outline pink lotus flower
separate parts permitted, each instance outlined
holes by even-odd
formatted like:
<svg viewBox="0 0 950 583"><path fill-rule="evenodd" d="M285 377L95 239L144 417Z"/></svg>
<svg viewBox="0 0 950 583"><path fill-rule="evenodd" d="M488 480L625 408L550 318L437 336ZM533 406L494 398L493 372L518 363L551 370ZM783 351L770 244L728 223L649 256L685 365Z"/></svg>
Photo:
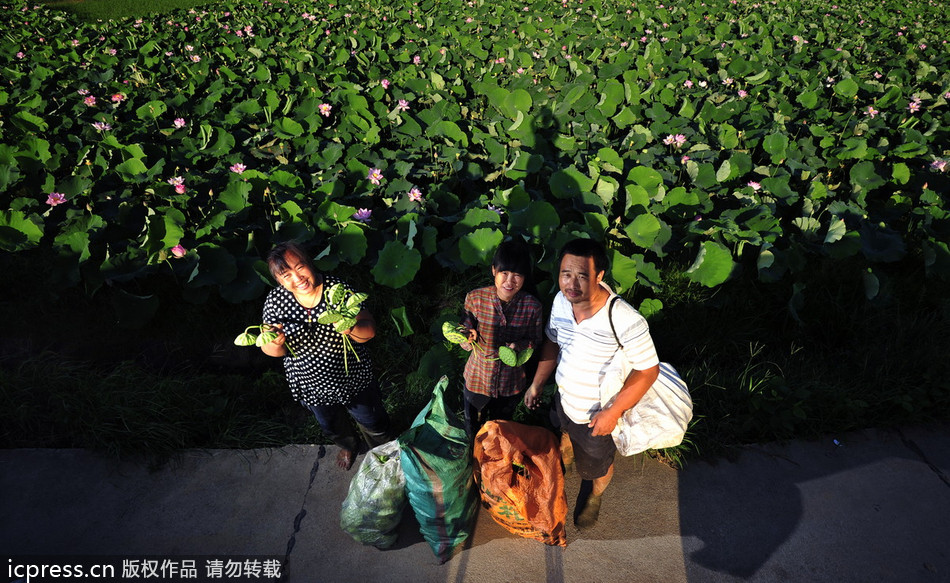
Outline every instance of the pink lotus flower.
<svg viewBox="0 0 950 583"><path fill-rule="evenodd" d="M241 174L246 170L246 166L244 164L240 163L236 163L229 167L231 172L238 173L236 174Z"/></svg>
<svg viewBox="0 0 950 583"><path fill-rule="evenodd" d="M671 134L664 138L663 143L666 145L670 145L674 146L678 149L684 145L686 141L686 137L682 134L678 134L674 135Z"/></svg>
<svg viewBox="0 0 950 583"><path fill-rule="evenodd" d="M89 95L84 98L83 103L87 106L91 107L96 105L96 99L93 95Z"/></svg>
<svg viewBox="0 0 950 583"><path fill-rule="evenodd" d="M915 113L920 110L921 104L921 100L915 96L912 101L909 103L908 108L911 113Z"/></svg>
<svg viewBox="0 0 950 583"><path fill-rule="evenodd" d="M321 103L318 107L319 113L325 117L331 116L332 106L326 103Z"/></svg>
<svg viewBox="0 0 950 583"><path fill-rule="evenodd" d="M413 57L412 61L414 65L417 65L421 64L421 58L417 55Z"/></svg>
<svg viewBox="0 0 950 583"><path fill-rule="evenodd" d="M177 245L171 248L170 250L172 254L175 258L180 258L184 257L187 253L187 249L182 246L181 244L177 244Z"/></svg>
<svg viewBox="0 0 950 583"><path fill-rule="evenodd" d="M380 83L384 90L389 88L391 82L387 79L381 79Z"/></svg>
<svg viewBox="0 0 950 583"><path fill-rule="evenodd" d="M369 222L372 214L372 210L364 208L360 208L353 216L355 220L362 222Z"/></svg>
<svg viewBox="0 0 950 583"><path fill-rule="evenodd" d="M111 96L111 101L115 103L120 103L126 99L126 95L121 93L116 93Z"/></svg>
<svg viewBox="0 0 950 583"><path fill-rule="evenodd" d="M759 182L753 181L748 181L748 186L752 188L755 192L761 189L761 185Z"/></svg>
<svg viewBox="0 0 950 583"><path fill-rule="evenodd" d="M686 155L683 155L681 159L681 164L686 164L690 159L690 157Z"/></svg>
<svg viewBox="0 0 950 583"><path fill-rule="evenodd" d="M92 123L93 128L100 132L107 131L111 130L111 125L105 122L97 121Z"/></svg>
<svg viewBox="0 0 950 583"><path fill-rule="evenodd" d="M399 99L398 101L397 108L395 108L399 111L407 111L409 108L409 104L407 100L403 99Z"/></svg>
<svg viewBox="0 0 950 583"><path fill-rule="evenodd" d="M181 194L185 194L186 188L184 182L184 178L180 176L176 176L168 179L167 182L174 187L176 193Z"/></svg>
<svg viewBox="0 0 950 583"><path fill-rule="evenodd" d="M66 202L66 198L64 194L55 192L49 194L46 203L52 207L62 204Z"/></svg>
<svg viewBox="0 0 950 583"><path fill-rule="evenodd" d="M950 165L950 161L943 159L937 159L932 162L931 167L935 170L941 172L946 172Z"/></svg>
<svg viewBox="0 0 950 583"><path fill-rule="evenodd" d="M380 170L376 168L373 168L369 170L367 177L370 182L375 185L379 185L383 178L383 176Z"/></svg>
<svg viewBox="0 0 950 583"><path fill-rule="evenodd" d="M744 90L739 90L738 93L739 98L742 99L746 98L748 96L748 92Z"/></svg>
<svg viewBox="0 0 950 583"><path fill-rule="evenodd" d="M194 62L196 63L201 61L201 60L200 56L196 55L191 55L190 59Z"/></svg>
<svg viewBox="0 0 950 583"><path fill-rule="evenodd" d="M408 193L408 197L410 201L417 202L422 202L423 197L421 190L417 187L413 187Z"/></svg>
<svg viewBox="0 0 950 583"><path fill-rule="evenodd" d="M692 88L694 84L693 83L691 80L686 80L684 83L684 87L688 88Z"/></svg>
<svg viewBox="0 0 950 583"><path fill-rule="evenodd" d="M865 113L865 114L869 116L873 119L875 116L879 114L879 111L877 110L872 106L867 106Z"/></svg>
<svg viewBox="0 0 950 583"><path fill-rule="evenodd" d="M180 118L176 118L173 122L173 126L177 129L179 129L185 126L187 122L186 122L184 118L178 117Z"/></svg>

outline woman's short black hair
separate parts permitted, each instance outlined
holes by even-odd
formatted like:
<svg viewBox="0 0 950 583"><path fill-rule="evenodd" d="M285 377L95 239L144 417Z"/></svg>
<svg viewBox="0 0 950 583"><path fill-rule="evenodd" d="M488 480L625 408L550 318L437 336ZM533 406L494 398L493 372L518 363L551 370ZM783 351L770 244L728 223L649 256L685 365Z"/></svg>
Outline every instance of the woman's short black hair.
<svg viewBox="0 0 950 583"><path fill-rule="evenodd" d="M497 271L507 271L519 274L523 276L527 279L531 279L532 263L529 247L525 243L516 239L511 239L500 244L496 250L493 258L492 265Z"/></svg>
<svg viewBox="0 0 950 583"><path fill-rule="evenodd" d="M605 249L602 244L591 239L583 238L577 238L568 242L562 249L559 258L558 265L559 267L565 255L570 255L593 258L594 262L594 266L597 273L608 271L609 263Z"/></svg>
<svg viewBox="0 0 950 583"><path fill-rule="evenodd" d="M276 279L280 274L289 269L289 265L286 258L287 254L290 253L296 256L313 271L315 271L310 256L297 244L293 242L286 242L275 245L268 254L266 261L269 269L272 275Z"/></svg>

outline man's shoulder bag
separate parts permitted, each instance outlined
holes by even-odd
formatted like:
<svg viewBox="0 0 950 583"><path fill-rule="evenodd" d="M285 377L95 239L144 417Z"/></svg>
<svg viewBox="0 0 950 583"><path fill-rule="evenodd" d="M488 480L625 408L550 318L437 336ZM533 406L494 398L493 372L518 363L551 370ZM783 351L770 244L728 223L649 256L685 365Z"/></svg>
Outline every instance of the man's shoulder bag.
<svg viewBox="0 0 950 583"><path fill-rule="evenodd" d="M635 406L624 412L612 434L619 453L627 457L650 449L659 449L677 446L682 442L693 413L693 407L687 386L673 366L661 361L658 379ZM621 389L631 368L624 361L622 352L618 351L616 358L620 359L619 373L605 381L601 388L601 402L608 407ZM608 317L615 340L622 350L623 346L615 330L612 318L613 305L620 297L615 295L609 302Z"/></svg>

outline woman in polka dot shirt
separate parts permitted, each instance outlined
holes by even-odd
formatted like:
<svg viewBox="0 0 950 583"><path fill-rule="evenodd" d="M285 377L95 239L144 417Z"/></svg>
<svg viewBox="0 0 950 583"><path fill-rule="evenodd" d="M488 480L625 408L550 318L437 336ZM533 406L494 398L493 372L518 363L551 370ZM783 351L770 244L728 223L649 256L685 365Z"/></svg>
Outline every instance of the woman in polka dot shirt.
<svg viewBox="0 0 950 583"><path fill-rule="evenodd" d="M361 310L353 327L346 331L358 359L351 353L347 355L343 337L331 324L319 324L317 318L327 307L322 291L337 283L345 283L335 276L320 274L314 268L307 254L296 244L284 243L273 247L267 258L269 269L280 286L270 291L264 303L263 321L279 332L275 339L261 348L267 355L283 358L286 376L292 395L313 413L325 433L341 449L336 462L341 468L349 469L359 448L360 439L351 422L350 417L358 424L372 447L391 440L389 419L382 402L379 388L372 375L371 359L365 344L376 335L375 318L365 309Z"/></svg>

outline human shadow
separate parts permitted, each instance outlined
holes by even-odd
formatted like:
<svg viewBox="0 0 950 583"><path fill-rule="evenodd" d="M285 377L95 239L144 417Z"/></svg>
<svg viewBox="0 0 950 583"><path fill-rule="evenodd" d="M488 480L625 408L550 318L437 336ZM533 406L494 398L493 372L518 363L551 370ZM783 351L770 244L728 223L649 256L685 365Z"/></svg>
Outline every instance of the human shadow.
<svg viewBox="0 0 950 583"><path fill-rule="evenodd" d="M941 551L932 541L945 540L948 533L946 521L934 519L950 507L945 501L935 506L927 493L934 492L936 500L946 500L946 483L941 484L921 448L899 431L874 431L833 439L745 447L735 460L695 461L679 472L679 526L688 581L709 581L711 571L744 580L755 576L766 580L783 572L792 577L793 568L815 580L838 577L836 569L845 570L853 580L873 580L889 570L913 580L912 569L919 569ZM792 552L805 555L789 559ZM942 570L931 565L934 574Z"/></svg>

